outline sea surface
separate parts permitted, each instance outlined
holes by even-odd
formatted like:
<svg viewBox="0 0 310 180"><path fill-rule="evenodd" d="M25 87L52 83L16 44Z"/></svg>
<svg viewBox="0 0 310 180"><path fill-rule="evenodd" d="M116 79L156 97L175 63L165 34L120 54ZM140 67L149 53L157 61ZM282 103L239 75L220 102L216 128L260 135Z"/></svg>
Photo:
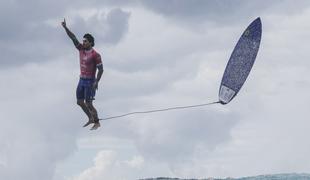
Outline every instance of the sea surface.
<svg viewBox="0 0 310 180"><path fill-rule="evenodd" d="M231 178L221 178L223 179L218 178L214 178L198 179L185 179L173 178L163 177L153 178L139 179L142 180L310 180L310 174L275 174L273 175L262 175L249 177Z"/></svg>

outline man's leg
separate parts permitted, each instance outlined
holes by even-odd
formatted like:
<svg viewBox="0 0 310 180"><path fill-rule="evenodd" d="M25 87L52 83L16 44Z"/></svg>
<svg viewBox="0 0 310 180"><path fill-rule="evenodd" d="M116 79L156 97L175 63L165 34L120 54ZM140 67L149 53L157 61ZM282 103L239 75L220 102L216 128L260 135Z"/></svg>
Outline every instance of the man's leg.
<svg viewBox="0 0 310 180"><path fill-rule="evenodd" d="M94 120L91 112L87 105L84 101L83 99L79 99L78 101L77 99L77 104L81 107L85 114L88 116L89 120L83 127L85 127L92 123L94 123Z"/></svg>
<svg viewBox="0 0 310 180"><path fill-rule="evenodd" d="M99 126L100 128L100 124L97 111L95 107L93 105L92 101L88 101L87 103L86 101L86 105L89 110L89 113L90 111L92 117L94 121L94 126L90 129L93 130L94 130L98 128Z"/></svg>

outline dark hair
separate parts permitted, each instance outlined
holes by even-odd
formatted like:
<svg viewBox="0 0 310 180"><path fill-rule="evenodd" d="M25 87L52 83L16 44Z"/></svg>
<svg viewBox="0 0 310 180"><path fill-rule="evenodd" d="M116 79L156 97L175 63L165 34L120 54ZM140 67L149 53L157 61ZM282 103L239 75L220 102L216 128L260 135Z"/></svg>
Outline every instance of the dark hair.
<svg viewBox="0 0 310 180"><path fill-rule="evenodd" d="M93 48L95 44L95 42L94 37L90 34L88 33L84 35L83 38L86 38L91 44Z"/></svg>

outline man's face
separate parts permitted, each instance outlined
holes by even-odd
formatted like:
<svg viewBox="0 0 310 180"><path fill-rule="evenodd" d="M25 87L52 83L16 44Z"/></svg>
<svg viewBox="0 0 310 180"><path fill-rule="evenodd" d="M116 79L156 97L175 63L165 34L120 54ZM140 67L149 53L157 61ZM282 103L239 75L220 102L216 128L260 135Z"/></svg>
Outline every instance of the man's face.
<svg viewBox="0 0 310 180"><path fill-rule="evenodd" d="M86 50L87 49L91 48L91 43L85 38L83 38L83 46Z"/></svg>

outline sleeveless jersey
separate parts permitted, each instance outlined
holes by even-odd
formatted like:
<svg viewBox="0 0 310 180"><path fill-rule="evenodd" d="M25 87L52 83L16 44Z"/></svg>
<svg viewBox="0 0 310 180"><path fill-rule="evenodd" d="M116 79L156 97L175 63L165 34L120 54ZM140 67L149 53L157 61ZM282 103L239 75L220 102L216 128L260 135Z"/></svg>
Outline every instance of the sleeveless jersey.
<svg viewBox="0 0 310 180"><path fill-rule="evenodd" d="M91 79L95 78L96 74L97 67L103 64L102 63L102 62L100 54L96 52L93 48L89 50L85 50L82 46L81 44L76 48L79 50L80 60L80 77L83 78Z"/></svg>

